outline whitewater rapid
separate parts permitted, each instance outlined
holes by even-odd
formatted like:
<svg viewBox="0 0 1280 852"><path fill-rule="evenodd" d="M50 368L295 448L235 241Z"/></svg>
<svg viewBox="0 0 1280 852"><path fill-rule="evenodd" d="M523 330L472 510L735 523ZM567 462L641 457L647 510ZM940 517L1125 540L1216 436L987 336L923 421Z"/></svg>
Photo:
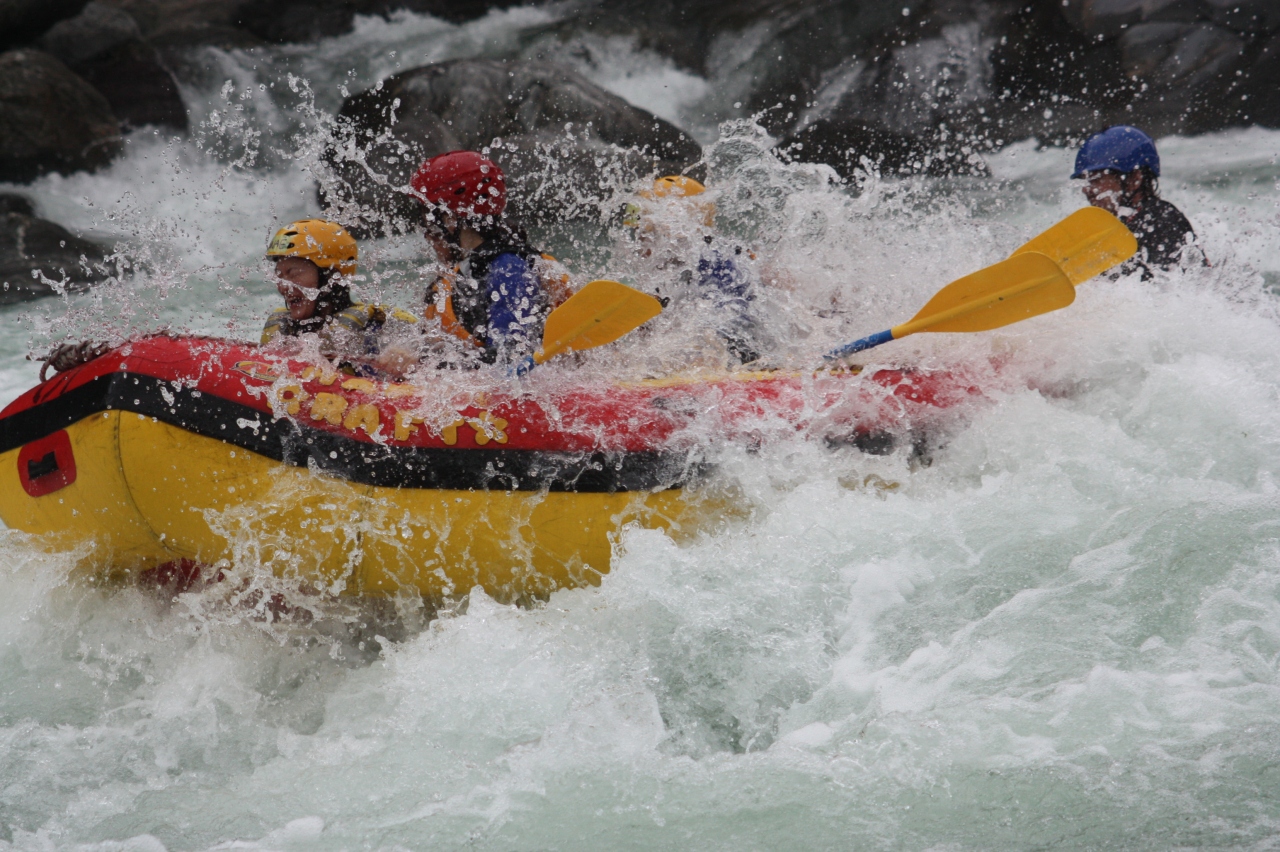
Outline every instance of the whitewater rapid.
<svg viewBox="0 0 1280 852"><path fill-rule="evenodd" d="M315 619L274 621L258 602L230 603L218 589L165 602L142 590L93 588L71 575L72 556L49 556L20 532L0 531L0 849L781 849L1276 848L1280 840L1280 405L1280 132L1252 129L1161 141L1164 194L1191 217L1213 266L1157 278L1088 282L1069 309L983 335L921 335L876 351L877 364L1000 365L998 381L923 463L906 451L880 458L803 441L725 457L716 487L741 510L688 537L629 527L618 534L612 571L599 588L559 592L538 609L501 607L479 594L428 623L412 605L313 604ZM25 188L43 215L119 248L142 272L94 293L0 310L0 397L9 401L37 380L27 353L64 338L160 327L252 338L276 298L258 257L276 224L317 212L306 155L314 115L394 69L450 57L548 51L550 13L515 9L459 28L421 15L361 21L351 36L258 54L206 52L207 81L186 84L197 128L189 140L142 130L129 137L124 157L100 173L46 177ZM602 85L692 130L707 144L721 213L785 281L772 291L770 329L793 362L907 318L944 283L994 261L1083 203L1068 176L1074 152L1018 143L989 156L992 177L947 181L869 179L851 192L821 168L780 165L732 110L733 80L697 78L623 40L582 39L564 56ZM401 304L413 299L419 244L407 237L368 245L368 292ZM598 354L585 368L623 373L652 339ZM623 254L595 251L581 276L628 270Z"/></svg>

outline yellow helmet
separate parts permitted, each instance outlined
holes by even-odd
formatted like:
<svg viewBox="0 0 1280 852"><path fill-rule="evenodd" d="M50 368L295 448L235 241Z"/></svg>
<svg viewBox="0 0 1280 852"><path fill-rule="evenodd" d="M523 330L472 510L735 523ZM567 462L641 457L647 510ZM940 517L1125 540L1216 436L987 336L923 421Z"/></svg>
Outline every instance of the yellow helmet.
<svg viewBox="0 0 1280 852"><path fill-rule="evenodd" d="M651 200L673 198L687 198L705 193L707 187L693 178L681 175L671 175L658 178L654 181L652 188L640 191L638 194L641 199ZM623 225L634 228L639 226L643 210L642 205L633 202L625 205L623 213ZM704 225L711 228L714 224L715 204L708 202L696 203L696 208L702 212Z"/></svg>
<svg viewBox="0 0 1280 852"><path fill-rule="evenodd" d="M276 232L269 244L266 255L270 260L297 256L315 263L321 269L336 270L344 276L353 276L357 269L358 247L356 241L339 224L319 219L307 219L294 222Z"/></svg>

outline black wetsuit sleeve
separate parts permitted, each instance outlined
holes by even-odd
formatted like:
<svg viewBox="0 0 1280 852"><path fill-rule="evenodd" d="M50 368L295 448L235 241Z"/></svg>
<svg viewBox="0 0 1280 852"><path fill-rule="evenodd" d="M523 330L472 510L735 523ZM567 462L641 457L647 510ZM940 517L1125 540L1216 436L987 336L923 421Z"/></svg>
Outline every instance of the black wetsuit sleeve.
<svg viewBox="0 0 1280 852"><path fill-rule="evenodd" d="M1139 247L1139 256L1145 266L1169 270L1180 263L1187 244L1195 244L1195 233L1188 219L1173 204L1158 198L1149 201L1133 216L1123 220L1135 236Z"/></svg>

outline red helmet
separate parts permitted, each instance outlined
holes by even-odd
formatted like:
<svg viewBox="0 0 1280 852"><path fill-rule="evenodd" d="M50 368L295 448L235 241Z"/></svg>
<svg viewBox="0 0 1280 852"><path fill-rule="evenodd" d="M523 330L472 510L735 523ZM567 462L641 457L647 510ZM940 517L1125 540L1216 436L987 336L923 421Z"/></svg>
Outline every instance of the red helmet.
<svg viewBox="0 0 1280 852"><path fill-rule="evenodd" d="M410 182L416 196L428 204L444 206L460 218L488 215L499 216L506 207L506 189L503 172L494 162L473 151L455 151L433 157L422 164L412 178Z"/></svg>

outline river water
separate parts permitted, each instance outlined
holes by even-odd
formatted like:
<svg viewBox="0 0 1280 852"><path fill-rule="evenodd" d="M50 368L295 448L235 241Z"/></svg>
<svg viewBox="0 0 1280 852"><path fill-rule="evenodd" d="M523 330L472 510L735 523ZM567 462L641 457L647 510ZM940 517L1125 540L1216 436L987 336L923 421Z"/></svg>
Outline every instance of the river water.
<svg viewBox="0 0 1280 852"><path fill-rule="evenodd" d="M629 527L618 535L612 571L600 588L558 592L541 608L513 609L477 595L425 625L413 611L330 603L311 623L273 619L214 590L165 603L140 590L93 588L68 578L72 557L47 555L18 532L0 532L0 849L355 849L1268 849L1280 846L1280 444L1280 132L1251 129L1161 142L1164 194L1191 216L1213 268L1084 284L1070 309L982 335L923 335L877 350L868 362L953 367L1000 363L984 401L955 422L924 465L904 452L876 458L800 440L725 459L721 482L744 510L689 538ZM94 293L0 312L0 395L10 400L37 380L26 353L53 340L161 327L252 337L275 297L257 257L277 223L316 212L307 156L317 113L395 69L455 56L557 54L612 90L689 128L706 143L724 226L752 245L772 286L763 302L780 361L802 363L832 344L904 321L943 283L994 261L1083 203L1067 176L1074 153L1019 142L989 157L993 177L948 183L868 178L853 190L833 185L827 171L770 161L764 140L734 112L733 45L721 46L723 76L702 80L620 39L554 42L549 12L515 10L459 27L417 16L362 21L353 34L304 48L199 55L185 85L197 126L190 139L137 131L117 164L97 174L45 178L24 189L47 217L113 243L140 272ZM407 239L366 245L369 292L394 301L412 299L419 244ZM627 374L641 353L672 361L690 349L674 320L666 332L598 354L583 369ZM638 272L605 238L582 243L581 277Z"/></svg>

